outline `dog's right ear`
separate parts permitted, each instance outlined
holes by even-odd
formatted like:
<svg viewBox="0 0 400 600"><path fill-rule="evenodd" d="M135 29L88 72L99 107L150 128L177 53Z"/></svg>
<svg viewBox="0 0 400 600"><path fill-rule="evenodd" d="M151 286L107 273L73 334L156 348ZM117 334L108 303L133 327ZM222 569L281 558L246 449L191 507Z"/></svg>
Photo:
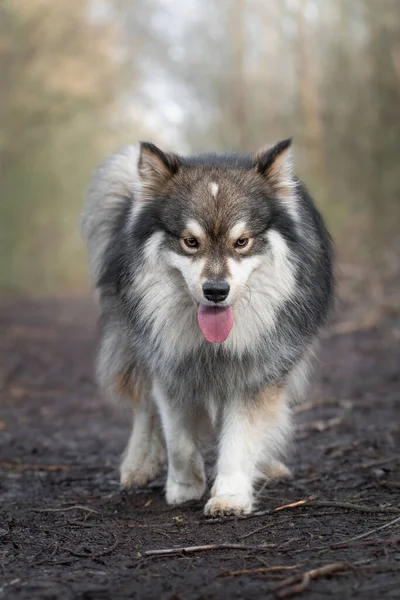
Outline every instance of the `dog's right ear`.
<svg viewBox="0 0 400 600"><path fill-rule="evenodd" d="M167 181L176 174L179 168L179 157L171 153L165 153L152 143L144 142L140 142L140 152L138 162L138 171L144 193L144 197L148 196L160 191Z"/></svg>

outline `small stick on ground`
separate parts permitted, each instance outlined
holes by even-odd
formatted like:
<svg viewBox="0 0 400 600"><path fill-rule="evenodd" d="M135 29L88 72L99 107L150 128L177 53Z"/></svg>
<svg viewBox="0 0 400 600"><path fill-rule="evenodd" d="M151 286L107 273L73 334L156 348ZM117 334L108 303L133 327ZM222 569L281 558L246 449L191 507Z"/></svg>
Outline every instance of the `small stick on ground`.
<svg viewBox="0 0 400 600"><path fill-rule="evenodd" d="M311 502L314 502L316 498L315 496L310 496L309 498L301 500L291 503L280 506L274 509L274 512L277 512L288 509L295 508L302 506Z"/></svg>
<svg viewBox="0 0 400 600"><path fill-rule="evenodd" d="M330 548L335 549L343 547L343 545L348 546L354 542L369 536L379 531L387 528L399 522L400 522L400 517L397 518L381 526L371 530L338 543L332 545Z"/></svg>
<svg viewBox="0 0 400 600"><path fill-rule="evenodd" d="M400 538L390 538L388 539L376 540L358 541L349 543L347 542L342 542L324 546L308 547L307 552L331 550L340 549L344 549L348 548L352 545L361 546L368 546L391 545L400 544ZM291 551L296 554L304 553L304 548Z"/></svg>
<svg viewBox="0 0 400 600"><path fill-rule="evenodd" d="M378 507L356 504L348 502L322 501L312 501L312 506L328 507L348 509L350 510L367 513L383 513L400 514L400 508L390 507Z"/></svg>
<svg viewBox="0 0 400 600"><path fill-rule="evenodd" d="M367 546L390 545L400 544L400 538L388 538L390 539L374 540L369 540L361 542L358 542L354 545ZM327 548L332 549L343 549L347 548L354 543L348 544L350 543L341 543L339 544L335 544Z"/></svg>
<svg viewBox="0 0 400 600"><path fill-rule="evenodd" d="M241 540L245 539L249 537L267 529L271 528L271 524L269 523L268 525L264 525L246 534L239 537L238 539Z"/></svg>
<svg viewBox="0 0 400 600"><path fill-rule="evenodd" d="M72 506L63 508L54 508L36 509L32 509L33 512L41 513L52 512L56 513L57 512L65 512L77 509L91 513L101 514L100 513L100 512L94 509L80 505L76 505Z"/></svg>
<svg viewBox="0 0 400 600"><path fill-rule="evenodd" d="M0 461L0 468L10 470L18 470L29 471L27 470L36 471L50 471L48 472L56 471L70 471L77 468L67 465L42 465L19 463L15 463L7 461Z"/></svg>
<svg viewBox="0 0 400 600"><path fill-rule="evenodd" d="M306 504L313 500L316 496L312 496L307 499L301 500L296 502L283 505L276 508L271 512L278 512L280 511L298 507ZM242 540L271 527L271 523L267 525L264 525L238 538L238 539Z"/></svg>
<svg viewBox="0 0 400 600"><path fill-rule="evenodd" d="M400 455L394 455L392 456L391 456L374 460L361 464L361 468L365 468L366 469L378 466L392 462L400 459Z"/></svg>
<svg viewBox="0 0 400 600"><path fill-rule="evenodd" d="M381 481L380 484L383 488L384 487L391 489L400 489L400 482L394 481L395 482L389 481Z"/></svg>
<svg viewBox="0 0 400 600"><path fill-rule="evenodd" d="M288 598L301 593L307 589L311 581L317 578L343 571L351 567L345 563L331 563L322 567L310 570L302 574L290 577L278 584L274 589L278 598Z"/></svg>
<svg viewBox="0 0 400 600"><path fill-rule="evenodd" d="M312 506L338 508L347 509L360 512L369 513L383 513L400 514L400 508L392 507L382 507L370 506L358 504L354 504L350 502L316 500L314 495L307 499L282 506L274 509L273 512L291 508L295 508L303 506Z"/></svg>
<svg viewBox="0 0 400 600"><path fill-rule="evenodd" d="M295 565L287 565L289 566L284 565L267 567L262 567L254 569L246 569L234 571L229 571L221 574L224 577L232 577L242 575L248 575L260 573L271 572L285 571L292 570L299 568L303 565L297 564Z"/></svg>
<svg viewBox="0 0 400 600"><path fill-rule="evenodd" d="M223 543L221 544L215 544L198 546L180 547L160 549L150 550L144 552L144 556L170 556L178 554L188 554L225 549L240 550L267 550L276 546L275 544L261 545L248 545L229 543Z"/></svg>

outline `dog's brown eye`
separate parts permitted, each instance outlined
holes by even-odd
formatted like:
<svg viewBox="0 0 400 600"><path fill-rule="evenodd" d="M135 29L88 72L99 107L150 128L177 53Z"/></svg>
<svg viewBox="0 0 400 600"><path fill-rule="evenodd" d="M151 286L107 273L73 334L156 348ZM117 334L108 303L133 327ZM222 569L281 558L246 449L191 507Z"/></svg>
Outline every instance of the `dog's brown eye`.
<svg viewBox="0 0 400 600"><path fill-rule="evenodd" d="M192 238L185 238L184 241L185 245L189 248L191 249L195 249L199 247L199 243L196 238L190 237Z"/></svg>
<svg viewBox="0 0 400 600"><path fill-rule="evenodd" d="M235 245L236 248L244 248L248 245L249 241L249 238L240 238L236 240Z"/></svg>

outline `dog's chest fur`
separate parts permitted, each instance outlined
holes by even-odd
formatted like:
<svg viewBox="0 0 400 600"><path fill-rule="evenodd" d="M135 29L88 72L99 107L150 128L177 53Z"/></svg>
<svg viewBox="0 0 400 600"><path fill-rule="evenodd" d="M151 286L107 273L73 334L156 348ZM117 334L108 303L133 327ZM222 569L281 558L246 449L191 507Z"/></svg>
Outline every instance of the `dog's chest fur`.
<svg viewBox="0 0 400 600"><path fill-rule="evenodd" d="M287 317L290 306L287 299L296 292L295 268L283 253L274 257L275 264L266 263L251 275L248 292L240 300L235 308L235 326L224 345L211 345L204 340L197 323L196 308L184 288L184 283L165 272L157 256L157 249L154 245L154 261L147 255L138 271L126 306L135 306L131 332L132 352L153 376L159 378L168 389L171 396L177 400L202 402L210 396L223 402L239 394L253 397L266 386L282 378L302 353L306 338L289 329Z"/></svg>

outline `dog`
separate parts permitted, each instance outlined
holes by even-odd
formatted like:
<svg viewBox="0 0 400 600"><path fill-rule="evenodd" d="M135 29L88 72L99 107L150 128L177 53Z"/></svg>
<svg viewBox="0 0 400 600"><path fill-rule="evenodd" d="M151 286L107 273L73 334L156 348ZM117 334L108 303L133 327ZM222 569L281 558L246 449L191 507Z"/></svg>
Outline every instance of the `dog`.
<svg viewBox="0 0 400 600"><path fill-rule="evenodd" d="M100 345L97 363L98 384L109 397L130 399L134 410L133 428L120 470L121 484L126 487L143 485L157 476L167 457L166 503L174 505L201 498L206 491L206 479L200 439L205 427L213 431L217 441L216 475L204 512L210 516L251 513L255 502L255 484L260 477L272 478L290 473L280 460L291 438L291 407L304 392L309 368L319 332L328 315L333 300L333 245L322 218L304 185L294 174L292 143L289 139L250 155L208 153L183 157L146 142L125 147L108 158L93 175L82 217L82 234L88 248L90 270L100 303Z"/></svg>

